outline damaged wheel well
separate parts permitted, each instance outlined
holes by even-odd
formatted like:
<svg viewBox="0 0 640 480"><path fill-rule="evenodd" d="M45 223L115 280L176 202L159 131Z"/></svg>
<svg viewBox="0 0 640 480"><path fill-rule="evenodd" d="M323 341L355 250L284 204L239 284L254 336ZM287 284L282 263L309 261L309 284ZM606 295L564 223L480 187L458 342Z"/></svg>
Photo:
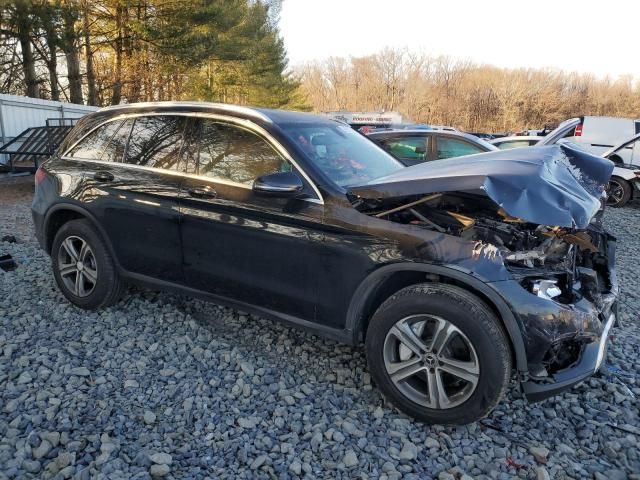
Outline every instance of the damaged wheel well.
<svg viewBox="0 0 640 480"><path fill-rule="evenodd" d="M490 308L501 321L509 341L511 354L518 371L523 372L527 371L526 353L520 331L515 319L505 304L499 306L495 294L487 293L488 287L474 287L471 283L483 283L479 280L470 282L465 279L468 275L458 272L446 272L446 267L428 266L424 269L394 269L393 265L381 268L394 270L385 275L378 270L362 283L350 306L348 314L348 320L358 341L365 338L370 319L382 303L393 294L410 285L428 282L435 282L458 286L477 297Z"/></svg>

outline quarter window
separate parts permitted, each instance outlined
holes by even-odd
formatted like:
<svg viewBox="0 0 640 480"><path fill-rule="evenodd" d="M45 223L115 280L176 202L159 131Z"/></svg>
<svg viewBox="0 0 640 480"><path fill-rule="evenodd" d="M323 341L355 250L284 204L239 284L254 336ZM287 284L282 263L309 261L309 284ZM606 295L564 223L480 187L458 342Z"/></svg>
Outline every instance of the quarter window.
<svg viewBox="0 0 640 480"><path fill-rule="evenodd" d="M437 159L443 159L479 153L483 152L484 150L465 141L442 136L437 138Z"/></svg>
<svg viewBox="0 0 640 480"><path fill-rule="evenodd" d="M126 155L126 163L137 165L174 170L180 170L182 166L180 165L183 134L185 123L185 117L177 116L150 116L136 118L133 127Z"/></svg>
<svg viewBox="0 0 640 480"><path fill-rule="evenodd" d="M290 171L292 166L281 156L262 138L250 131L243 128L209 120L202 120L201 125L197 167L197 173L200 175L228 180L241 184L251 185L256 178L262 175L279 171Z"/></svg>
<svg viewBox="0 0 640 480"><path fill-rule="evenodd" d="M127 128L122 128L123 121L113 121L99 127L88 135L66 155L73 158L90 160L113 161L120 161L124 152L124 144L129 131ZM124 137L124 142L121 141L122 148L116 148L118 142L114 143L113 140L117 134Z"/></svg>
<svg viewBox="0 0 640 480"><path fill-rule="evenodd" d="M125 151L130 132L133 124L133 120L126 120L121 125L117 131L112 137L105 147L101 159L102 161L121 162Z"/></svg>

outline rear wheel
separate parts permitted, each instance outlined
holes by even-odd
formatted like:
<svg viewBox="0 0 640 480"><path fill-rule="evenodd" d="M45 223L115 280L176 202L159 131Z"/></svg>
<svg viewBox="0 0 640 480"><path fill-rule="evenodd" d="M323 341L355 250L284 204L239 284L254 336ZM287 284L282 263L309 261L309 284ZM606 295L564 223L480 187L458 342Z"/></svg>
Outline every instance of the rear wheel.
<svg viewBox="0 0 640 480"><path fill-rule="evenodd" d="M384 302L372 319L367 332L366 351L371 373L384 394L402 411L426 423L465 424L478 420L487 415L501 399L508 385L511 372L511 359L508 341L495 315L480 299L460 288L443 284L420 284L404 288Z"/></svg>
<svg viewBox="0 0 640 480"><path fill-rule="evenodd" d="M607 205L613 207L621 207L627 204L632 195L632 187L628 181L616 176L610 178L607 188Z"/></svg>
<svg viewBox="0 0 640 480"><path fill-rule="evenodd" d="M122 289L122 283L118 275L112 258L104 242L89 221L82 219L65 223L57 232L52 245L51 255L53 272L58 287L68 300L80 307L86 309L95 309L111 305L119 299Z"/></svg>

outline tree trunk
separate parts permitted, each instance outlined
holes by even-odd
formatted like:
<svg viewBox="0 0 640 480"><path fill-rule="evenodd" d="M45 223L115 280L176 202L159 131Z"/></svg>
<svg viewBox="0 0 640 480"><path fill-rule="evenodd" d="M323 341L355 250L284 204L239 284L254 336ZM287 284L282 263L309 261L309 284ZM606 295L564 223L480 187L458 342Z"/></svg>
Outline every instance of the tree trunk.
<svg viewBox="0 0 640 480"><path fill-rule="evenodd" d="M124 41L123 37L124 7L119 5L116 9L116 19L117 36L115 40L114 51L115 49L115 56L114 79L112 89L111 105L116 105L121 102L122 92L122 71L123 55Z"/></svg>
<svg viewBox="0 0 640 480"><path fill-rule="evenodd" d="M58 84L57 63L57 38L55 30L51 27L46 29L46 37L49 50L49 56L46 62L49 74L51 94L51 99L57 102L60 98L60 93Z"/></svg>
<svg viewBox="0 0 640 480"><path fill-rule="evenodd" d="M93 53L91 45L91 38L89 26L89 16L90 14L88 1L83 1L83 32L85 44L86 71L88 92L87 105L98 106L98 98L96 84L96 78L93 60Z"/></svg>
<svg viewBox="0 0 640 480"><path fill-rule="evenodd" d="M83 104L82 81L80 70L79 56L77 46L77 33L75 29L75 24L76 18L72 9L74 7L68 7L64 9L64 27L62 47L66 57L67 65L70 99L71 103Z"/></svg>
<svg viewBox="0 0 640 480"><path fill-rule="evenodd" d="M31 33L31 23L29 17L29 3L21 2L16 2L16 20L17 34L21 49L23 74L26 86L26 94L28 97L39 98L40 94L40 90L35 68L35 60L33 54L30 35Z"/></svg>

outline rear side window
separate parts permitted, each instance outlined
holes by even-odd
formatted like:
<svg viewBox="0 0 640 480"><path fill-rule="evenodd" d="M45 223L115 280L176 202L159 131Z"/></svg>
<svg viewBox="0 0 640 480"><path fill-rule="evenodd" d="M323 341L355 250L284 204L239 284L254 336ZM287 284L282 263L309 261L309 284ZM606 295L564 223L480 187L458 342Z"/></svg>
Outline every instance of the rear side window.
<svg viewBox="0 0 640 480"><path fill-rule="evenodd" d="M131 130L133 124L133 120L125 120L120 126L117 131L112 137L105 147L102 154L101 159L102 161L121 162L124 154Z"/></svg>
<svg viewBox="0 0 640 480"><path fill-rule="evenodd" d="M291 171L291 166L267 141L252 132L236 126L208 120L201 120L197 167L197 174L209 177L228 180L238 183L249 185L258 177L265 174L280 171Z"/></svg>
<svg viewBox="0 0 640 480"><path fill-rule="evenodd" d="M513 140L515 141L510 141L499 143L497 146L502 150L518 148L527 147L531 145L530 141L528 140Z"/></svg>
<svg viewBox="0 0 640 480"><path fill-rule="evenodd" d="M117 133L124 132L128 133L127 129L121 129L123 121L114 121L101 126L89 134L67 153L67 156L79 159L109 161L120 161L124 152L124 145L120 151L120 157L117 157L117 152L115 148L107 149Z"/></svg>
<svg viewBox="0 0 640 480"><path fill-rule="evenodd" d="M479 153L485 151L480 148L465 141L457 139L442 136L437 138L437 159L443 159L456 157Z"/></svg>
<svg viewBox="0 0 640 480"><path fill-rule="evenodd" d="M414 137L384 139L380 142L384 149L390 153L395 157L403 160L407 160L415 162L423 162L427 160L428 142L428 137L419 137Z"/></svg>
<svg viewBox="0 0 640 480"><path fill-rule="evenodd" d="M181 151L186 117L176 116L150 116L136 118L133 127L129 141L125 161L130 164L174 170L180 170Z"/></svg>

